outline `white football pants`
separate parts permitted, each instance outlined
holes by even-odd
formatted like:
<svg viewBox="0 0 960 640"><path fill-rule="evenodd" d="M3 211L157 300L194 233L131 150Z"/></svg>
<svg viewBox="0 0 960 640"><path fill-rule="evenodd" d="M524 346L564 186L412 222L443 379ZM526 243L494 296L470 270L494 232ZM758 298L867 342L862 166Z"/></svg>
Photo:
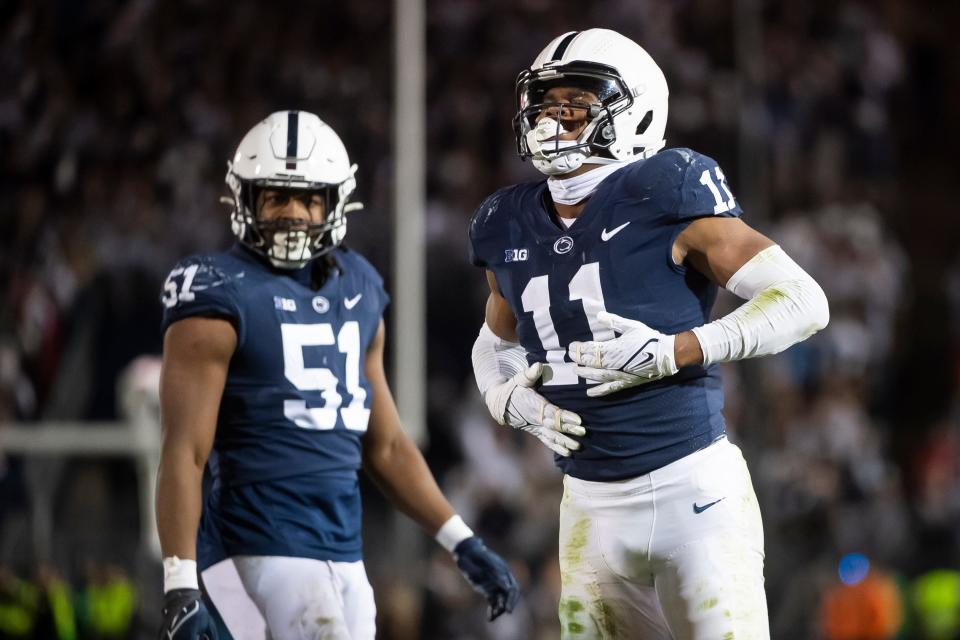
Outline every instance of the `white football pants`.
<svg viewBox="0 0 960 640"><path fill-rule="evenodd" d="M768 640L769 632L763 574L763 531L758 505L745 462L738 447L723 438L713 444L649 474L623 481L591 482L566 476L560 516L560 561L562 589L559 613L563 639L694 640Z"/></svg>
<svg viewBox="0 0 960 640"><path fill-rule="evenodd" d="M269 556L237 556L223 561L202 572L204 587L234 640L375 640L375 603L372 589L367 579L363 562L335 562L291 557Z"/></svg>

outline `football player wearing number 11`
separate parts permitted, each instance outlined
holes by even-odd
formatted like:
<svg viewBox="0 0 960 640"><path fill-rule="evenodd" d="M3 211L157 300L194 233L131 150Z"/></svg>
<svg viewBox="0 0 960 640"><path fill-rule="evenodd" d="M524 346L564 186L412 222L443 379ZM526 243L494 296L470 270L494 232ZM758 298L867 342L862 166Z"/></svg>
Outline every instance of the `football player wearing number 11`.
<svg viewBox="0 0 960 640"><path fill-rule="evenodd" d="M519 588L505 562L474 535L442 495L416 446L403 432L383 368L385 292L379 274L361 256L342 245L355 171L337 134L312 113L292 111L271 114L243 137L225 178L233 196L232 229L239 242L228 252L188 258L175 267L164 285L164 346L161 398L163 440L158 480L157 515L164 566L163 640L291 639L374 640L375 605L361 558L359 468L363 467L393 504L416 521L450 552L469 583L487 598L491 620L515 606ZM201 484L205 465L213 478L213 487L202 501Z"/></svg>
<svg viewBox="0 0 960 640"><path fill-rule="evenodd" d="M776 353L822 329L828 322L828 304L822 290L781 248L740 220L742 211L715 161L689 149L663 149L668 90L663 73L642 47L612 30L592 29L556 37L518 78L515 129L519 153L549 178L502 189L482 203L470 223L472 261L485 268L490 289L485 321L472 353L477 382L496 421L531 432L556 453L555 460L565 474L560 527L562 638L744 640L769 637L763 578L763 532L757 503L741 450L726 440L718 363ZM747 301L728 316L709 322L718 285Z"/></svg>

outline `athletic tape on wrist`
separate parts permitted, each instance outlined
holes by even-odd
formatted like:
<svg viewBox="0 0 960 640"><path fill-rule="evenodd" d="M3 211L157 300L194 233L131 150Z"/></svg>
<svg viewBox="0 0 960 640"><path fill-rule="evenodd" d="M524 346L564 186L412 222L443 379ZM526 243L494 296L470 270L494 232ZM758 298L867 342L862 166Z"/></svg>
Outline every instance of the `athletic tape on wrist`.
<svg viewBox="0 0 960 640"><path fill-rule="evenodd" d="M181 559L176 556L163 558L164 578L164 594L174 589L199 589L197 570L197 564L195 560L185 559Z"/></svg>
<svg viewBox="0 0 960 640"><path fill-rule="evenodd" d="M459 515L454 515L443 524L435 536L435 540L448 551L452 553L455 547L464 540L473 536L473 532L465 523Z"/></svg>

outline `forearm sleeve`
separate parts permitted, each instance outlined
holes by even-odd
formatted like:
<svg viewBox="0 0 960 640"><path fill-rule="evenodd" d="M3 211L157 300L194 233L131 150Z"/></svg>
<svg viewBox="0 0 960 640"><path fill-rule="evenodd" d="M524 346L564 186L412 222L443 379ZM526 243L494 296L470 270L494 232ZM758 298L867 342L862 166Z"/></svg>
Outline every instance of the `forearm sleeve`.
<svg viewBox="0 0 960 640"><path fill-rule="evenodd" d="M486 323L484 323L475 342L472 352L472 358L474 373L478 388L483 395L495 384L501 383L523 370L527 367L526 352L519 344L506 341L495 335Z"/></svg>
<svg viewBox="0 0 960 640"><path fill-rule="evenodd" d="M825 327L829 320L828 301L820 286L778 246L774 245L760 252L740 268L728 281L726 289L748 301L726 316L692 330L700 342L704 358L704 366L714 363L732 361L778 353L814 334Z"/></svg>

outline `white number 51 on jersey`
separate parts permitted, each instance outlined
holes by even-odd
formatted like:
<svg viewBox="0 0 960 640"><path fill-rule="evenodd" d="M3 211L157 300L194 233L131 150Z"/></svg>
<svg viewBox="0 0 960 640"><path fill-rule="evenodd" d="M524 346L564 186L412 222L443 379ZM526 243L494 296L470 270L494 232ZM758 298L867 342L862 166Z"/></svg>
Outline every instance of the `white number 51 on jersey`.
<svg viewBox="0 0 960 640"><path fill-rule="evenodd" d="M329 430L335 427L339 413L347 429L366 432L370 411L364 404L367 393L359 381L360 347L359 322L349 320L342 327L334 340L333 326L329 323L307 324L281 324L285 377L300 391L320 391L324 401L324 407L308 408L305 400L284 400L284 415L298 427L306 429ZM306 367L304 363L303 347L335 345L340 353L346 354L346 375L345 386L352 399L348 406L341 408L342 398L337 389L339 381L330 369L323 367Z"/></svg>

